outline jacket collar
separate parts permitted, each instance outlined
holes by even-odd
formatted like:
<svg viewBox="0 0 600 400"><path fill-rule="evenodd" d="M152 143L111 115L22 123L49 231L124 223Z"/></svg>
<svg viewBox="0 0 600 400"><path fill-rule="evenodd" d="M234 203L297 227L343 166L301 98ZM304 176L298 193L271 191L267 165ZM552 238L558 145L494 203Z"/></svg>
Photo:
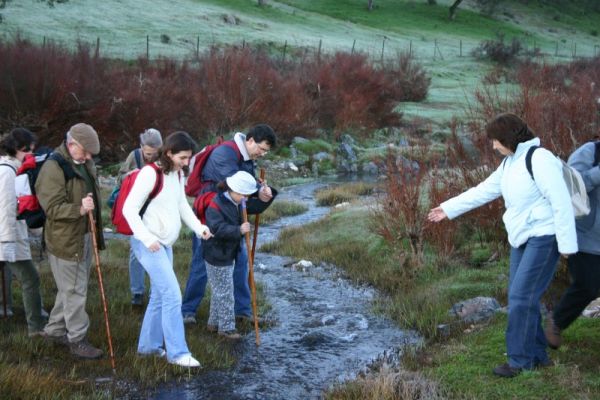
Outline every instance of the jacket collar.
<svg viewBox="0 0 600 400"><path fill-rule="evenodd" d="M540 139L536 137L525 142L522 142L518 144L515 152L513 156L515 159L526 153L529 149L530 147L535 146L540 146Z"/></svg>
<svg viewBox="0 0 600 400"><path fill-rule="evenodd" d="M234 136L234 140L239 149L244 161L249 161L250 157L248 153L245 145L246 139L246 135L240 132L237 132Z"/></svg>
<svg viewBox="0 0 600 400"><path fill-rule="evenodd" d="M0 156L0 163L10 165L16 169L18 169L20 167L21 163L19 160L14 157L7 155L2 155L4 156Z"/></svg>

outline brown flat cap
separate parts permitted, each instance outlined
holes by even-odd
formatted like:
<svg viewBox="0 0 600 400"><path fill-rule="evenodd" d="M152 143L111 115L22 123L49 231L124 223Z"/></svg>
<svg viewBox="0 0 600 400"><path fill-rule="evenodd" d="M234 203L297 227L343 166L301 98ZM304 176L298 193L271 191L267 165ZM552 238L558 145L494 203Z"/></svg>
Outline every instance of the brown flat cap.
<svg viewBox="0 0 600 400"><path fill-rule="evenodd" d="M72 138L76 141L83 146L84 149L94 155L97 155L100 151L100 145L97 133L92 126L84 123L78 123L70 128L69 132Z"/></svg>

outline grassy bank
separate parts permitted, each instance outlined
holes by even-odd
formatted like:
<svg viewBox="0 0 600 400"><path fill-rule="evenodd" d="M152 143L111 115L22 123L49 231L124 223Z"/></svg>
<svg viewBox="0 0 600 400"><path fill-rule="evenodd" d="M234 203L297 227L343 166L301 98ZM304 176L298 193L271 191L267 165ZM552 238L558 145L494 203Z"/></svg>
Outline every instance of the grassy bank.
<svg viewBox="0 0 600 400"><path fill-rule="evenodd" d="M22 307L19 285L14 284L14 306L15 316L0 323L0 399L31 398L55 399L64 398L97 398L108 397L109 383L97 384L98 379L112 377L102 308L94 262L88 292L87 310L90 317L90 327L88 334L90 342L105 351L105 356L99 361L84 361L73 358L66 347L50 343L38 338L28 339ZM139 358L136 353L138 336L144 311L131 307L128 271L129 246L127 241L114 239L108 241L108 249L101 253L101 264L116 362L118 384L116 389L122 395L137 387L143 394L145 388L155 387L161 383L188 379L194 375L204 373L208 370L227 368L233 365L236 359L236 345L207 331L205 326L208 316L208 302L205 297L198 312L198 325L186 326L186 339L191 352L202 364L204 368L190 371L168 364L165 360L151 357ZM183 236L174 247L175 270L181 286L185 285L191 253L191 238ZM42 262L41 269L43 303L49 311L55 299L55 284L47 262ZM258 302L261 316L269 309L258 284ZM237 325L243 333L253 334L250 324Z"/></svg>
<svg viewBox="0 0 600 400"><path fill-rule="evenodd" d="M369 231L371 206L358 202L348 208L333 212L323 220L298 228L286 229L278 242L267 245L262 249L295 257L305 257L309 253L313 262L324 261L338 265L354 281L371 284L383 293L375 308L396 321L402 328L415 329L425 337L427 345L404 357L403 364L408 371L386 371L336 387L325 395L331 399L396 399L429 398L482 399L591 399L600 396L599 358L600 349L593 345L598 339L597 320L578 320L565 334L565 345L558 351L551 351L550 355L557 366L525 373L512 380L500 379L493 376L490 369L506 360L504 338L506 315L499 314L489 322L475 325L466 325L458 322L447 313L455 302L478 296L493 296L505 305L508 274L508 262L505 254L495 261L481 262L479 252L474 249L465 259L439 264L435 254L427 254L428 263L411 284L399 279L400 256ZM441 323L449 326L443 335L438 327ZM553 296L562 289L555 286Z"/></svg>

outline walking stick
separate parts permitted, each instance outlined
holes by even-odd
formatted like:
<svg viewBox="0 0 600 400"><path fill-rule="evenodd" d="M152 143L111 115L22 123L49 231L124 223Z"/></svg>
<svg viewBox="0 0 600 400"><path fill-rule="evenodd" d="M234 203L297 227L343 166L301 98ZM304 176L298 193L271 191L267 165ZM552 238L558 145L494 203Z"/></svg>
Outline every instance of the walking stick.
<svg viewBox="0 0 600 400"><path fill-rule="evenodd" d="M260 338L259 333L257 313L256 290L254 278L253 263L253 257L249 255L251 250L250 239L250 232L245 233L245 238L247 250L249 254L248 260L249 268L249 282L251 290L252 307L254 323L256 339L256 346L260 346ZM248 223L248 217L245 198L242 198L241 205L242 205L243 221Z"/></svg>
<svg viewBox="0 0 600 400"><path fill-rule="evenodd" d="M7 311L7 298L5 282L5 263L4 261L0 261L1 278L2 290L3 310L4 311L3 318L8 318Z"/></svg>
<svg viewBox="0 0 600 400"><path fill-rule="evenodd" d="M96 226L92 210L89 210L88 213L90 229L94 251L97 272L102 303L109 348L109 353L113 375L116 376L115 360L112 343L112 338L110 330L107 307L107 303L104 290L102 275L100 267L100 262L98 246L96 234Z"/></svg>
<svg viewBox="0 0 600 400"><path fill-rule="evenodd" d="M252 258L252 262L254 262L254 258L257 241L259 224L260 216L260 214L255 214L254 234L253 236L252 247L252 251L251 255L248 255ZM260 172L260 179L261 183L264 182L265 176L265 169L261 167Z"/></svg>

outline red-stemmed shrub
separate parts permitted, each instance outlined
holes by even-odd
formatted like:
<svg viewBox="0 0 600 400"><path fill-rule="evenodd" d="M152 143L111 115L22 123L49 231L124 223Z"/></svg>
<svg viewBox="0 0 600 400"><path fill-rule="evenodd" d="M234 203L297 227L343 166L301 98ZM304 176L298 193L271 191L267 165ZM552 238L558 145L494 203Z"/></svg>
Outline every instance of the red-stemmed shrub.
<svg viewBox="0 0 600 400"><path fill-rule="evenodd" d="M81 44L74 53L52 43L40 47L18 37L12 43L0 42L0 131L7 131L16 126L27 126L38 134L41 143L52 146L59 143L70 126L81 121L92 124L101 135L103 160L117 160L137 144L137 135L147 127L154 127L166 134L174 130L187 130L200 142L212 141L213 137L245 129L257 123L270 123L275 129L282 144L289 143L295 135L314 137L322 130L338 134L349 129L359 133L375 128L398 125L401 115L393 111L399 101L414 97L423 97L429 82L419 66L408 58L400 59L397 67L378 69L363 55L342 53L316 58L305 57L298 61L274 61L262 51L246 48L211 49L190 62L162 59L152 62L142 59L133 64L93 56L88 47Z"/></svg>

